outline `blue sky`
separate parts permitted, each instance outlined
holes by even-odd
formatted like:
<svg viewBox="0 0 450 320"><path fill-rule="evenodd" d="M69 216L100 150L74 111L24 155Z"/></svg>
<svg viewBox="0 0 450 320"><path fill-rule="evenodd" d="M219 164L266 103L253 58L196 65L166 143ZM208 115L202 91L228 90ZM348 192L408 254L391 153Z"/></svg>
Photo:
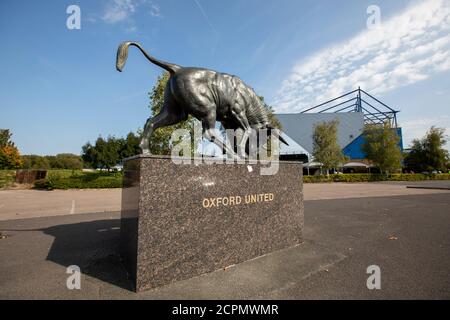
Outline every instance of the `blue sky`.
<svg viewBox="0 0 450 320"><path fill-rule="evenodd" d="M65 152L80 153L82 144L110 134L121 136L142 126L149 114L147 93L162 70L148 62L134 49L122 74L115 70L115 56L118 44L125 40L137 40L156 57L185 66L201 66L238 75L280 112L294 112L359 86L400 111L399 122L402 127L406 144L413 138L423 135L432 124L446 128L450 131L450 3L444 0L414 1L405 0L387 1L348 0L344 1L244 0L221 1L217 0L131 0L63 1L1 0L0 5L0 34L2 46L0 53L0 128L9 128L22 154L53 154ZM81 30L69 30L66 26L66 8L73 3L81 8ZM381 27L375 31L366 29L367 6L377 4L381 10Z"/></svg>

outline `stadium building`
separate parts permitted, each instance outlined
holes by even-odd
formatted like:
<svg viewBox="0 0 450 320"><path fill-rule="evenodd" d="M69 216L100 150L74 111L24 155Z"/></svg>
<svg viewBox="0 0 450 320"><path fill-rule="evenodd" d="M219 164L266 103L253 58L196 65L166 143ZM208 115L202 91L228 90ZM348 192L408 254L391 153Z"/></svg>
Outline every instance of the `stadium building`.
<svg viewBox="0 0 450 320"><path fill-rule="evenodd" d="M316 169L320 167L320 163L315 163L312 156L313 150L313 131L316 124L335 119L339 120L338 131L338 142L343 152L350 160L344 166L344 172L368 172L371 168L362 151L362 146L365 141L363 133L365 124L382 124L388 121L400 137L399 147L403 150L402 131L397 122L397 115L399 111L395 110L363 90L359 88L358 89L298 113L286 114L276 114L283 127L283 136L288 142L290 146L280 145L280 158L286 160L295 160L304 162L307 171Z"/></svg>

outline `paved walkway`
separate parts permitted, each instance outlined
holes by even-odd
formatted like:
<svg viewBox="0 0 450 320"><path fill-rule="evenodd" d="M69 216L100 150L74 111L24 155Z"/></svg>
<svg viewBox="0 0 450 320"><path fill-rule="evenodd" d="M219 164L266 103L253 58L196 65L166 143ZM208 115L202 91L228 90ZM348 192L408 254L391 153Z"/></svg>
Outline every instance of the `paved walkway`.
<svg viewBox="0 0 450 320"><path fill-rule="evenodd" d="M91 189L89 190L60 190L48 191L26 190L0 190L0 220L6 220L85 213L104 212L111 212L120 211L121 207L121 189ZM304 200L342 199L368 197L378 197L402 195L413 195L443 193L450 193L450 190L440 190L418 189L407 188L406 186L417 184L424 185L424 182L416 183L412 182L402 182L398 183L330 183L304 184ZM434 185L441 183L434 181Z"/></svg>
<svg viewBox="0 0 450 320"><path fill-rule="evenodd" d="M57 190L49 191L27 190L0 190L0 221L4 220L30 218L62 215L66 215L82 213L109 212L120 211L121 203L121 189L87 189L83 190Z"/></svg>
<svg viewBox="0 0 450 320"><path fill-rule="evenodd" d="M238 264L230 269L217 271L137 294L130 290L131 284L117 254L120 236L120 224L119 213L76 214L18 220L0 221L0 231L7 237L0 240L0 299L215 299L438 299L450 299L450 196L442 193L383 197L305 201L305 223L303 244ZM81 290L68 290L66 286L67 275L66 268L71 265L77 265L82 269ZM380 266L381 273L381 290L367 290L367 268L372 265Z"/></svg>
<svg viewBox="0 0 450 320"><path fill-rule="evenodd" d="M447 193L450 195L450 190L427 189L423 188L417 189L407 187L410 186L424 186L433 184L433 186L442 185L448 185L448 181L430 181L431 184L426 181L421 181L419 182L382 182L360 183L317 183L304 184L304 188L305 200L343 199L355 198L374 197L399 196L404 195L419 195L424 194Z"/></svg>

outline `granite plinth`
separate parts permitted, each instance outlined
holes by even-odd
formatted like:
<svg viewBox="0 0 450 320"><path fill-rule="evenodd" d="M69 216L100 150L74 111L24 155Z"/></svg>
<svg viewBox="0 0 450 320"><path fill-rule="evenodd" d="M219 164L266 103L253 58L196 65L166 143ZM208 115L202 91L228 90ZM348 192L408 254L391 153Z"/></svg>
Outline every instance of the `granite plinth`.
<svg viewBox="0 0 450 320"><path fill-rule="evenodd" d="M153 156L139 156L124 160L124 186L122 196L121 235L121 254L125 265L135 285L136 291L142 291L217 270L281 249L299 244L302 240L303 217L302 164L294 162L279 162L279 171L274 175L260 175L260 167L267 167L268 163L247 164L202 163L198 164L176 164L169 158Z"/></svg>

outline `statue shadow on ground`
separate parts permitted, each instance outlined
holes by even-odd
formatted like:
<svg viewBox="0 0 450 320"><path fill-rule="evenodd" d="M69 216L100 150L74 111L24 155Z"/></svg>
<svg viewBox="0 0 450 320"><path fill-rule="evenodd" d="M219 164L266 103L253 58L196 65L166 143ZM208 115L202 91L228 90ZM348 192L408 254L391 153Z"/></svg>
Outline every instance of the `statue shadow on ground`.
<svg viewBox="0 0 450 320"><path fill-rule="evenodd" d="M120 232L120 219L110 219L106 220L100 220L70 224L66 224L54 226L39 230L55 238L46 259L66 267L73 265L79 266L83 274L125 289L132 291L133 289L132 283L123 265L119 254Z"/></svg>

